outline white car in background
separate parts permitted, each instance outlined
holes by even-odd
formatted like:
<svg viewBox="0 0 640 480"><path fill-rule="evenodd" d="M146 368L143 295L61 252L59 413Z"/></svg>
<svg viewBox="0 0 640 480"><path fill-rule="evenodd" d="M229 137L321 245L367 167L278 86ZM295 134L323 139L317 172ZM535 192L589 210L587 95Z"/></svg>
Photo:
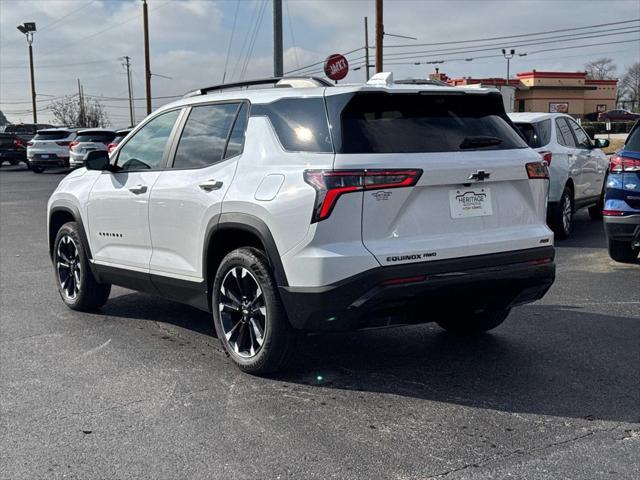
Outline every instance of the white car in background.
<svg viewBox="0 0 640 480"><path fill-rule="evenodd" d="M31 170L35 173L42 173L46 168L69 167L69 147L72 141L75 140L77 129L73 128L51 128L47 129L38 130L37 134L27 144L27 159Z"/></svg>
<svg viewBox="0 0 640 480"><path fill-rule="evenodd" d="M550 168L550 186L548 204L548 222L558 239L568 238L571 232L573 216L577 209L588 207L591 219L601 219L603 195L608 166L608 158L600 149L608 146L609 142L603 139L591 140L575 119L566 114L546 113L508 113L509 117L521 131L530 147L539 152Z"/></svg>
<svg viewBox="0 0 640 480"><path fill-rule="evenodd" d="M85 165L86 155L92 151L107 151L109 144L113 141L116 136L116 131L110 129L98 128L78 130L76 139L69 145L69 159L70 167L75 168L81 167Z"/></svg>

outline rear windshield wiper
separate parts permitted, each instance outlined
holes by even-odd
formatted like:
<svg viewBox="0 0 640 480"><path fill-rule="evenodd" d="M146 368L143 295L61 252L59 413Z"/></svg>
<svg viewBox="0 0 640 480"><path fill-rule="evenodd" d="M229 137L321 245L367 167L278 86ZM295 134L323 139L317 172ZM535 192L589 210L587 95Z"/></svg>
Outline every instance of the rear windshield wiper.
<svg viewBox="0 0 640 480"><path fill-rule="evenodd" d="M493 146L502 143L502 141L500 138L488 136L469 136L464 138L462 142L459 146L460 149L468 149L480 147Z"/></svg>

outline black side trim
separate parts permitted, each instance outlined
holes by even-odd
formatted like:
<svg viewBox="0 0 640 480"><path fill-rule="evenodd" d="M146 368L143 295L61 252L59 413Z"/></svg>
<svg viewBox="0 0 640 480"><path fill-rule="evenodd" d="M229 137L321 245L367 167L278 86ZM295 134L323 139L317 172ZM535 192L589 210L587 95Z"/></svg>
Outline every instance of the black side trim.
<svg viewBox="0 0 640 480"><path fill-rule="evenodd" d="M205 235L205 241L203 247L203 278L207 280L216 272L208 272L208 260L207 255L210 242L212 237L219 232L226 230L241 230L252 234L258 237L261 241L265 248L267 257L274 272L274 276L278 286L288 286L288 283L277 247L270 231L266 224L260 219L252 215L241 213L223 213L211 219L207 228Z"/></svg>
<svg viewBox="0 0 640 480"><path fill-rule="evenodd" d="M207 286L205 281L197 282L188 281L160 275L152 274L150 276L151 281L160 294L166 298L190 305L204 311L210 312L207 291Z"/></svg>
<svg viewBox="0 0 640 480"><path fill-rule="evenodd" d="M140 272L123 268L94 264L93 266L94 270L97 274L98 281L102 283L108 283L130 289L152 294L160 295L160 293L152 282L149 274L144 272Z"/></svg>
<svg viewBox="0 0 640 480"><path fill-rule="evenodd" d="M593 205L597 204L600 199L600 198L599 194L595 196L581 199L577 200L574 200L576 210L582 208L583 208L588 205Z"/></svg>

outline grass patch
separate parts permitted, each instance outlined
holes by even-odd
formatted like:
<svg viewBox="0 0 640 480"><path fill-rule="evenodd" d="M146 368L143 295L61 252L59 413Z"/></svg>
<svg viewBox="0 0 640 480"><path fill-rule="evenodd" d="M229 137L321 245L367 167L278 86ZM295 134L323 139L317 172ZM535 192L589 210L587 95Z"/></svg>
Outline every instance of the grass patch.
<svg viewBox="0 0 640 480"><path fill-rule="evenodd" d="M621 149L624 144L624 139L617 138L614 138L610 139L610 146L602 150L606 154L612 154Z"/></svg>

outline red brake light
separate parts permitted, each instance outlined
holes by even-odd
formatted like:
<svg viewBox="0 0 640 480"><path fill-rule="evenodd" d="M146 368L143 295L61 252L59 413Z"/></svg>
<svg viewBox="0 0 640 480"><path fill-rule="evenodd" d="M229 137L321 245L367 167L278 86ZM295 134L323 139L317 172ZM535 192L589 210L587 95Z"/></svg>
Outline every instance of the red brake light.
<svg viewBox="0 0 640 480"><path fill-rule="evenodd" d="M549 172L547 164L543 162L531 162L526 164L526 168L529 179L549 179Z"/></svg>
<svg viewBox="0 0 640 480"><path fill-rule="evenodd" d="M552 152L548 151L541 151L539 153L542 158L543 161L546 162L547 165L550 165L552 160Z"/></svg>
<svg viewBox="0 0 640 480"><path fill-rule="evenodd" d="M33 146L33 141L29 141L28 143L27 141L27 146Z"/></svg>
<svg viewBox="0 0 640 480"><path fill-rule="evenodd" d="M24 141L20 139L14 139L13 143L15 147L20 148L20 147L24 147Z"/></svg>
<svg viewBox="0 0 640 480"><path fill-rule="evenodd" d="M325 219L329 217L339 197L346 193L357 191L409 187L416 184L422 173L421 169L389 169L385 170L305 170L303 179L316 190L316 201L312 221L314 223Z"/></svg>
<svg viewBox="0 0 640 480"><path fill-rule="evenodd" d="M625 211L611 210L603 210L602 213L605 216L623 216L627 213Z"/></svg>
<svg viewBox="0 0 640 480"><path fill-rule="evenodd" d="M71 146L69 145L73 142L67 141L56 141L56 144L60 146Z"/></svg>
<svg viewBox="0 0 640 480"><path fill-rule="evenodd" d="M109 154L116 148L118 144L116 143L110 143L107 145L107 149Z"/></svg>
<svg viewBox="0 0 640 480"><path fill-rule="evenodd" d="M640 171L640 160L622 156L618 155L614 155L610 158L609 169L610 172L635 172Z"/></svg>
<svg viewBox="0 0 640 480"><path fill-rule="evenodd" d="M70 149L72 149L80 143L79 141L74 141L70 142L67 142ZM61 145L65 142L55 142L58 143L60 145Z"/></svg>

